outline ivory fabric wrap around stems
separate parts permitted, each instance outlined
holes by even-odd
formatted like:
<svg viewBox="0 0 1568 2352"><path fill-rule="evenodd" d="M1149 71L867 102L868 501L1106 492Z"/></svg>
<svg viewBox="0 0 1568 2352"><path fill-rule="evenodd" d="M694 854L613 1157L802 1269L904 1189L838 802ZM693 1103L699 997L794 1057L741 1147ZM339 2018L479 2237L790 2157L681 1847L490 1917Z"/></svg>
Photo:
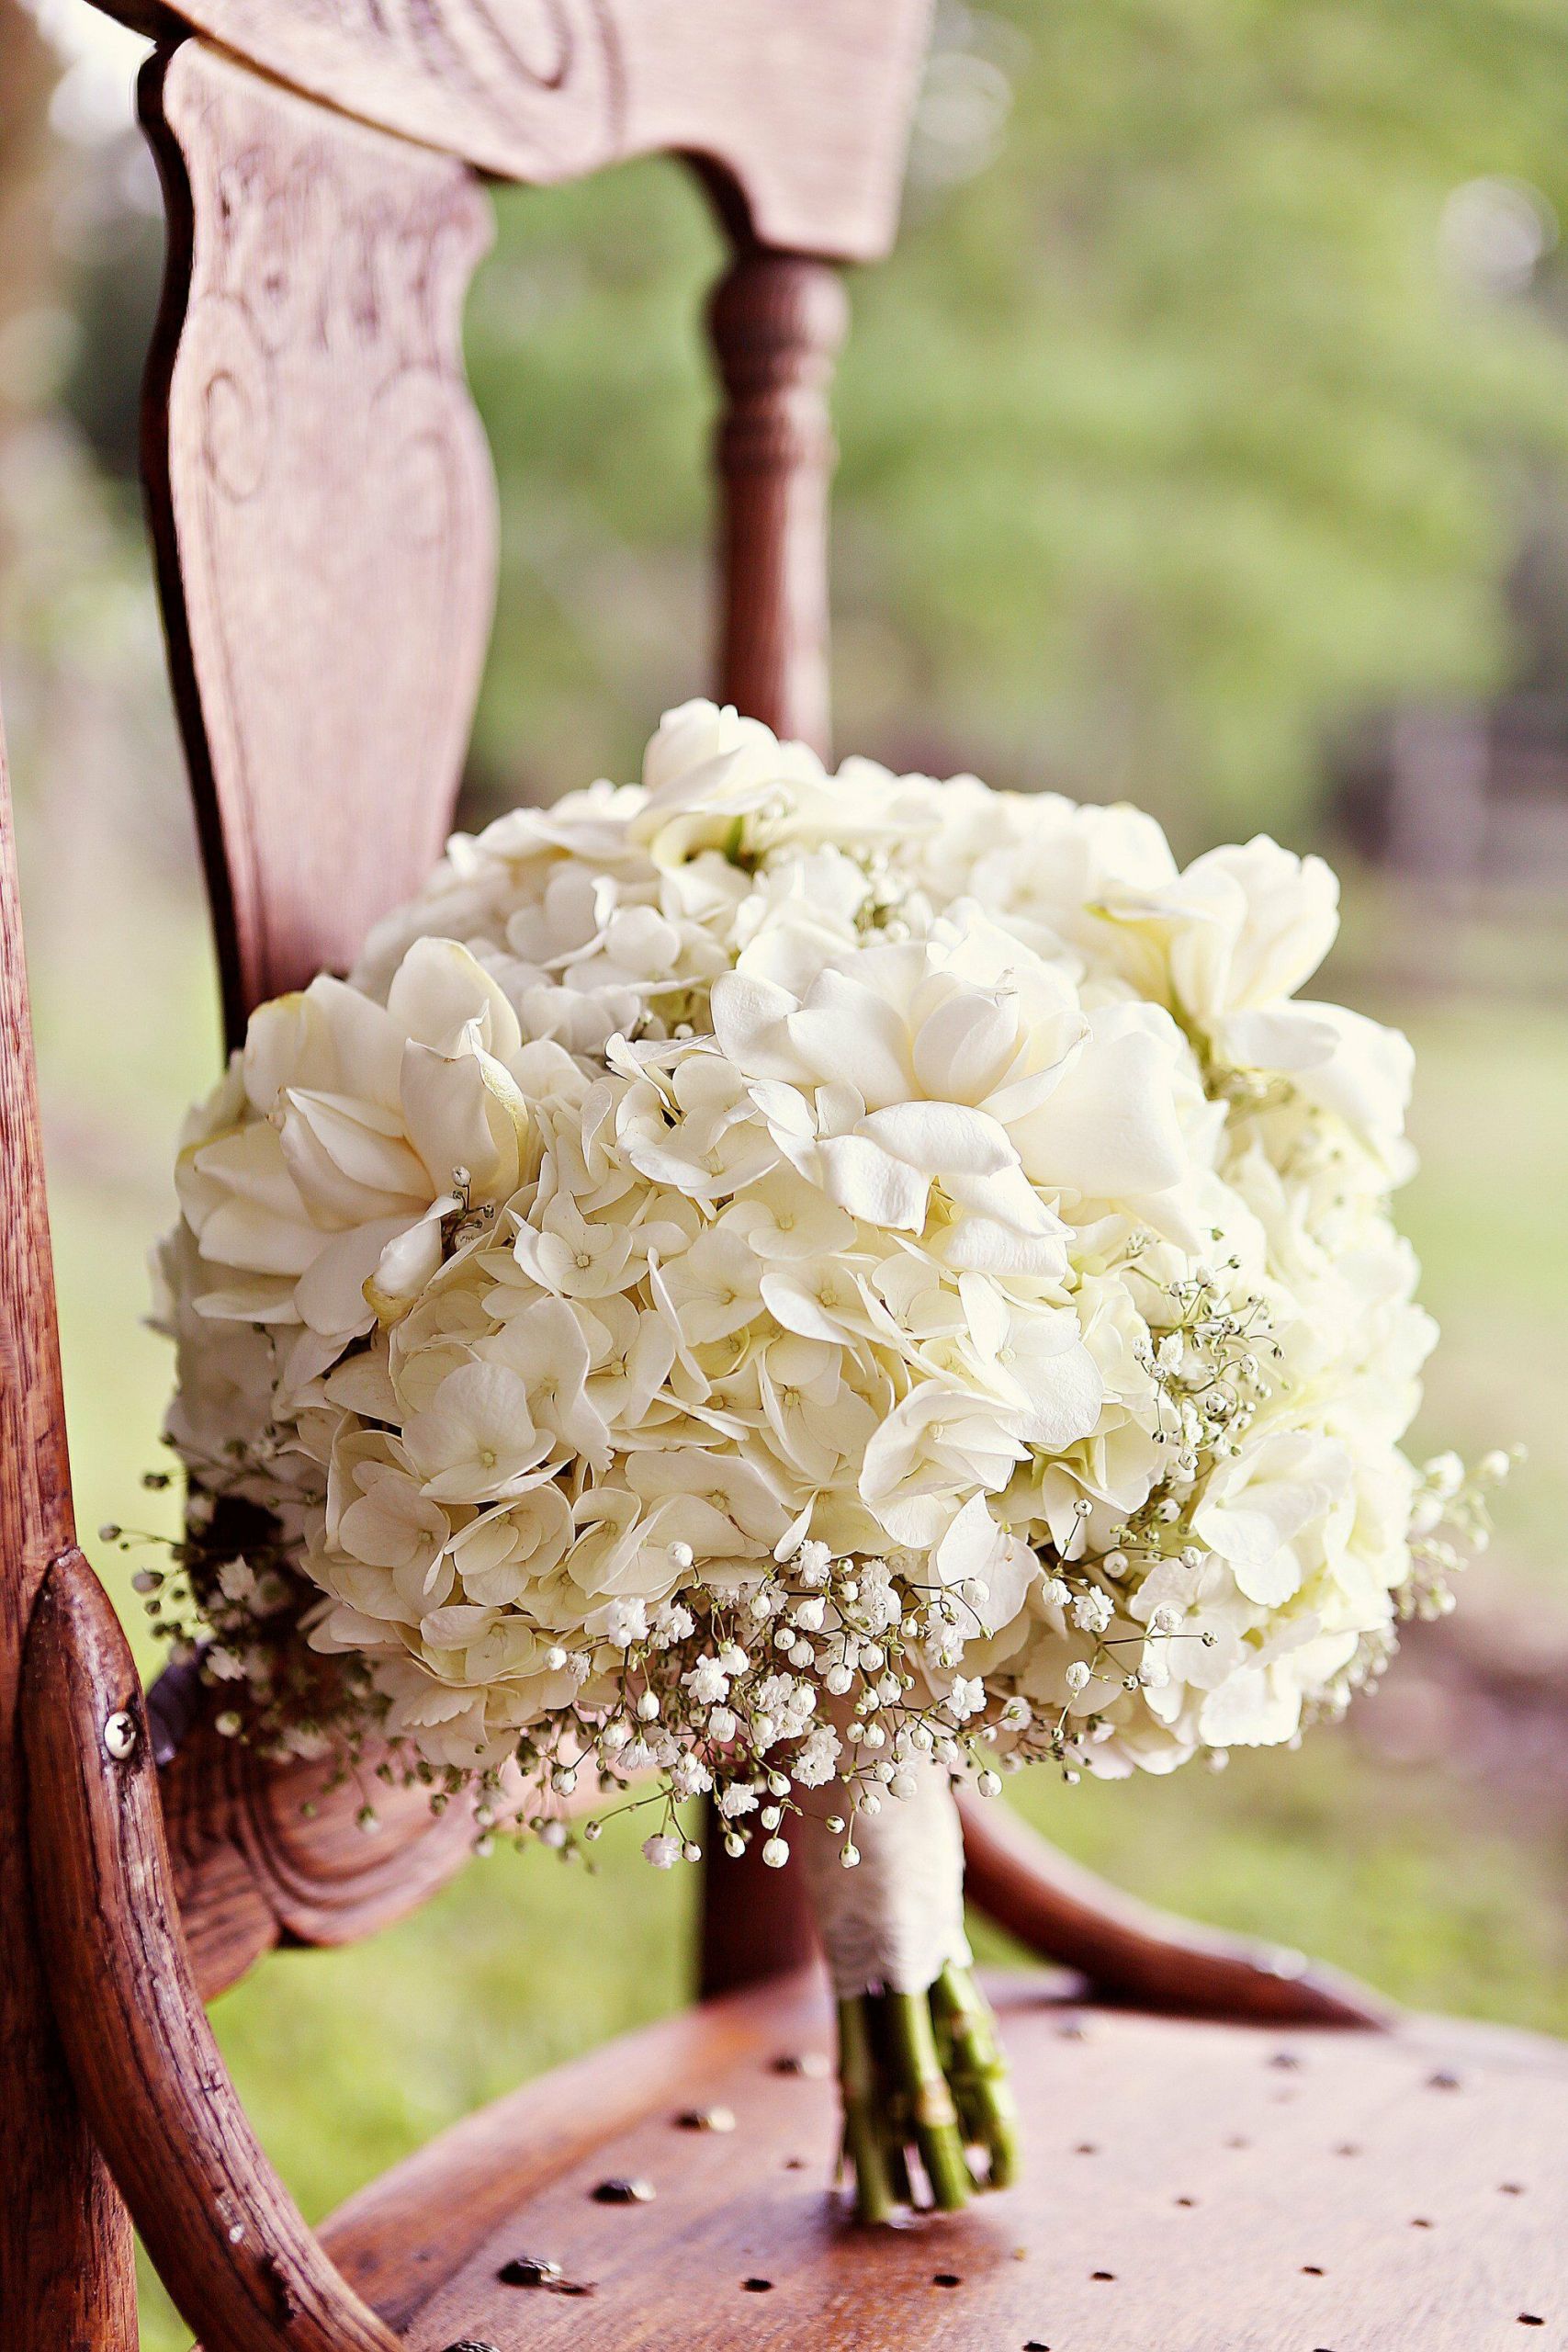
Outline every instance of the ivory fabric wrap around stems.
<svg viewBox="0 0 1568 2352"><path fill-rule="evenodd" d="M908 1766L917 1782L915 1793L900 1799L883 1790L877 1815L855 1814L849 1833L861 1857L858 1866L846 1869L840 1859L847 1836L828 1831L825 1814L803 1813L792 1834L802 1856L836 1995L846 1999L883 1989L909 1994L926 1990L947 1964L968 1965L972 1958L964 1926L962 1830L946 1768L923 1758Z"/></svg>

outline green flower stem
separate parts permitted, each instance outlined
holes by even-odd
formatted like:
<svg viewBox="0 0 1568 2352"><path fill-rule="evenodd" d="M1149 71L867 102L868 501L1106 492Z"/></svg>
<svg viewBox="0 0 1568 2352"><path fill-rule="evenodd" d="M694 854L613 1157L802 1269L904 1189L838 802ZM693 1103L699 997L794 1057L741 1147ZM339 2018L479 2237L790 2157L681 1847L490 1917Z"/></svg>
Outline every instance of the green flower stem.
<svg viewBox="0 0 1568 2352"><path fill-rule="evenodd" d="M931 2007L949 2078L969 2144L984 2146L989 2158L987 2186L997 2188L1007 2187L1017 2177L1020 2156L1017 2108L993 2015L969 1968L948 1964L931 1989Z"/></svg>
<svg viewBox="0 0 1568 2352"><path fill-rule="evenodd" d="M938 2053L929 1994L888 1993L884 1996L897 2085L907 2106L912 2132L937 2209L957 2211L968 2202L974 2185L965 2158L955 2104Z"/></svg>
<svg viewBox="0 0 1568 2352"><path fill-rule="evenodd" d="M855 2175L857 2217L864 2223L886 2222L898 2207L914 2204L909 2157L918 2151L935 2208L958 2211L978 2188L1004 2188L1017 2177L1020 2155L1016 2109L992 2013L967 1967L949 1966L925 1994L867 1994L838 2003L840 2085L844 2117L844 2154ZM966 2147L986 2151L986 2177L977 2179L965 2155Z"/></svg>
<svg viewBox="0 0 1568 2352"><path fill-rule="evenodd" d="M868 1996L838 2002L840 2081L843 2110L845 2152L853 2169L858 2219L869 2225L888 2221L898 2202L884 2142L885 2117L873 2047Z"/></svg>

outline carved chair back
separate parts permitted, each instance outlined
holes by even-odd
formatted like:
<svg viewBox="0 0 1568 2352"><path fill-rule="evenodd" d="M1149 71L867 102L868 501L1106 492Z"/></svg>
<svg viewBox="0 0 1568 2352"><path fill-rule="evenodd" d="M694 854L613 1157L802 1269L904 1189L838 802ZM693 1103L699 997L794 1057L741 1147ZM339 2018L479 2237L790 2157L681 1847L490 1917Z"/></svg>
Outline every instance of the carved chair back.
<svg viewBox="0 0 1568 2352"><path fill-rule="evenodd" d="M169 257L144 405L143 463L174 682L209 887L230 1043L257 1001L349 962L368 925L423 880L449 829L492 613L497 512L487 447L462 375L461 319L468 281L491 236L485 175L543 185L656 150L686 156L713 195L733 251L708 316L723 391L715 453L719 495L716 692L780 730L826 748L828 389L846 316L835 264L874 258L889 245L928 0L185 0L171 11L125 0L124 15L159 34L140 98L166 191ZM304 1782L215 1737L191 1679L165 1677L145 1708L121 1636L74 1541L8 810L0 788L0 2297L19 2349L135 2344L124 2222L99 2146L121 2184L157 2177L167 2249L212 2239L212 2262L255 2301L259 2344L390 2346L285 2215L300 2311L279 2335L243 2245L212 2237L243 2184L268 2176L241 2115L202 2116L222 2070L191 1992L210 1996L272 1943L343 1941L412 1906L461 1862L467 1826L397 1802L374 1842L355 1830L352 1795L301 1813ZM789 1883L726 1864L707 1902L704 1982L718 1987L789 1963L806 1932ZM125 2118L126 2067L157 2074L162 2098ZM41 1858L60 1850L29 1884L23 1826ZM160 1900L171 1864L179 1917Z"/></svg>

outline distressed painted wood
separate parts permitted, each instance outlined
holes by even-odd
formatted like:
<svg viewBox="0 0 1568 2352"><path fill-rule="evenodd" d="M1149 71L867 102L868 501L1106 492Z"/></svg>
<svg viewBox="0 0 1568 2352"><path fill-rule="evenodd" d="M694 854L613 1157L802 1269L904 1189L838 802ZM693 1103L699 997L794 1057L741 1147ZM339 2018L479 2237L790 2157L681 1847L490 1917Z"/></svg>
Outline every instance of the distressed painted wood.
<svg viewBox="0 0 1568 2352"><path fill-rule="evenodd" d="M181 0L166 9L149 0L117 0L112 13L153 32L180 20L298 90L505 178L548 185L646 153L683 153L713 164L734 187L759 240L773 246L861 261L879 257L893 243L909 111L922 54L931 0Z"/></svg>
<svg viewBox="0 0 1568 2352"><path fill-rule="evenodd" d="M1568 2340L1568 2278L1562 2258L1562 2180L1568 2165L1568 2047L1534 2037L1415 2018L1387 2036L1196 2022L1080 2007L1037 1975L990 1981L1012 2064L1031 2161L1017 2188L910 2230L856 2233L831 2188L838 2120L832 2074L778 2073L778 2055L831 2051L829 2007L812 1979L780 1984L624 2041L470 2120L352 2201L322 2232L336 2261L422 2352L468 2340L505 2352L1498 2352ZM518 2254L549 2256L587 2296L506 2286L497 2273ZM655 2188L649 2205L603 2205L592 2194L604 2178L635 2177ZM717 2105L736 2116L728 2135L679 2129L682 2110Z"/></svg>
<svg viewBox="0 0 1568 2352"><path fill-rule="evenodd" d="M339 2278L305 2225L254 2137L227 2075L189 1966L175 1905L145 1705L126 1640L107 1594L78 1551L52 1563L33 1614L26 1655L20 1714L31 1790L29 1829L40 1947L78 2096L165 2286L211 2352L394 2352L396 2339ZM87 2333L84 2346L114 2341Z"/></svg>
<svg viewBox="0 0 1568 2352"><path fill-rule="evenodd" d="M20 1750L17 1714L19 1679L28 1625L51 1560L74 1542L31 1036L4 741L0 739L0 2319L5 2352L135 2352L136 2324L130 2224L74 2098L53 2025L48 1981L36 1938L26 1841L29 1792Z"/></svg>
<svg viewBox="0 0 1568 2352"><path fill-rule="evenodd" d="M142 81L141 110L165 179L171 256L145 410L144 468L176 692L212 893L231 1041L253 1003L350 961L371 921L412 892L437 858L449 824L490 625L495 570L494 491L487 448L460 371L460 311L471 270L491 234L488 201L468 170L294 96L195 40L153 62Z"/></svg>

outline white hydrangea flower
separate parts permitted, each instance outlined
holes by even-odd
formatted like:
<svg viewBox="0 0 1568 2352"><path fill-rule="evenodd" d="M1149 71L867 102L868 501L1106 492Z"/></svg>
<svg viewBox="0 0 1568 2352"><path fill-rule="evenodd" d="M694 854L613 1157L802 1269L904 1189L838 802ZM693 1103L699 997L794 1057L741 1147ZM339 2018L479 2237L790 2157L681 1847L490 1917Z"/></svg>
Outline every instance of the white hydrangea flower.
<svg viewBox="0 0 1568 2352"><path fill-rule="evenodd" d="M180 1151L181 1223L160 1256L161 1315L179 1351L169 1436L190 1473L193 1532L225 1497L272 1513L279 1563L313 1588L310 1643L367 1674L389 1731L439 1770L492 1772L563 1724L602 1759L662 1762L734 1823L757 1807L765 1775L807 1788L922 1749L898 1709L941 1702L934 1741L987 1719L1018 1742L1071 1742L1088 1770L1167 1770L1202 1748L1286 1739L1376 1664L1411 1570L1411 1518L1441 1507L1399 1452L1432 1336L1386 1198L1410 1164L1402 1132L1409 1050L1392 1031L1299 995L1334 937L1337 893L1328 868L1259 839L1178 867L1156 824L1137 813L820 762L733 713L694 702L661 722L637 786L601 786L455 840L421 898L378 928L354 973L265 1007ZM828 1713L861 1679L876 1701L850 1752ZM229 1620L263 1607L230 1570L222 1656L246 1657Z"/></svg>

